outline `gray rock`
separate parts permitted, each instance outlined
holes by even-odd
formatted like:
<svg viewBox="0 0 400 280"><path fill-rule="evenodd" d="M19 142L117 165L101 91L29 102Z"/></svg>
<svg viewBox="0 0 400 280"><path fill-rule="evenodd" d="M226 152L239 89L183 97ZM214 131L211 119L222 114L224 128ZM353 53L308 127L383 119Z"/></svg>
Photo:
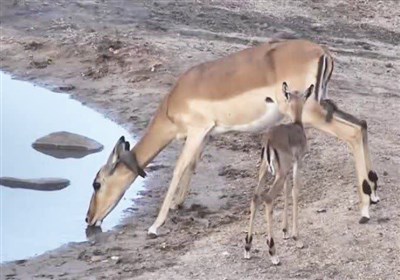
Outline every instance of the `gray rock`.
<svg viewBox="0 0 400 280"><path fill-rule="evenodd" d="M80 158L92 153L98 152L103 149L103 145L94 140L87 137L78 134L62 131L58 132L55 132L40 138L35 141L32 145L34 149L45 154L58 158Z"/></svg>
<svg viewBox="0 0 400 280"><path fill-rule="evenodd" d="M10 177L0 177L0 185L12 188L18 188L35 190L46 191L52 191L64 189L66 187L70 184L69 180L61 178L45 178L29 179L25 179Z"/></svg>

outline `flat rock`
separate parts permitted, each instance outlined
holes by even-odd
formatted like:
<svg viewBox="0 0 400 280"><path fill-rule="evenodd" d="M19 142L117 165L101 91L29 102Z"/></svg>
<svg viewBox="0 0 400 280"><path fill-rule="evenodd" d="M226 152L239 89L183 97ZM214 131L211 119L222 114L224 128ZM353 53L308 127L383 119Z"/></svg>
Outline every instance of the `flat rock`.
<svg viewBox="0 0 400 280"><path fill-rule="evenodd" d="M28 179L24 179L12 177L0 177L0 185L12 188L18 188L35 190L46 191L52 191L64 189L66 187L70 184L69 180L61 178L44 178Z"/></svg>
<svg viewBox="0 0 400 280"><path fill-rule="evenodd" d="M82 135L77 134L64 131L60 131L49 134L36 140L32 145L34 149L45 154L58 158L80 158L92 153L98 152L103 149L103 145L94 140Z"/></svg>

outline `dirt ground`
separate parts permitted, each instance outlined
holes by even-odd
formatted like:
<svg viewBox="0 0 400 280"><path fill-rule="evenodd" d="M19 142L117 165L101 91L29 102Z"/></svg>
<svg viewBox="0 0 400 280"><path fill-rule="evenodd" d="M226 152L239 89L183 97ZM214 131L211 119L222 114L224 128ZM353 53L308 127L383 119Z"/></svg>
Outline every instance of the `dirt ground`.
<svg viewBox="0 0 400 280"><path fill-rule="evenodd" d="M151 175L147 182L148 189L138 201L136 213L114 231L95 235L88 242L74 243L31 259L1 265L1 279L295 279L400 279L400 91L400 4L398 0L375 1L361 0L310 0L242 1L238 0L202 1L52 0L1 0L1 69L18 77L64 92L121 124L140 137L162 97L172 86L179 74L195 64L233 52L272 38L307 38L328 46L335 56L336 66L330 85L330 96L343 109L368 121L370 150L379 178L381 203L371 208L371 221L365 225L358 224L359 217L355 170L352 157L346 144L312 129L306 129L311 146L303 170L304 184L300 199L300 239L304 246L297 246L294 241L283 241L280 229L282 203L276 203L277 249L282 262L281 266L272 266L267 253L264 218L258 215L252 260L243 260L244 233L247 227L249 202L256 182L256 170L259 158L259 135L231 134L212 138L192 182L191 192L184 209L172 212L157 239L147 239L146 230L154 220L167 188L181 143L175 143L162 152L149 170Z"/></svg>

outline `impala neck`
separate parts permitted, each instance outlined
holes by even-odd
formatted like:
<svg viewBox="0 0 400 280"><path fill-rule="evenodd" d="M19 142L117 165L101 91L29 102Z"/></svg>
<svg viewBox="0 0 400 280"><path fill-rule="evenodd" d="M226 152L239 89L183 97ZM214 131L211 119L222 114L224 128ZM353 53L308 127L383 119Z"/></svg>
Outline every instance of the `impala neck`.
<svg viewBox="0 0 400 280"><path fill-rule="evenodd" d="M293 123L298 125L303 126L302 122L302 118L303 106L302 106L299 104L297 104L297 107L295 111L294 110L294 114Z"/></svg>
<svg viewBox="0 0 400 280"><path fill-rule="evenodd" d="M176 137L176 128L174 124L168 119L162 115L157 115L150 125L148 129L136 145L135 145L131 151L135 154L137 160L140 167L144 168Z"/></svg>

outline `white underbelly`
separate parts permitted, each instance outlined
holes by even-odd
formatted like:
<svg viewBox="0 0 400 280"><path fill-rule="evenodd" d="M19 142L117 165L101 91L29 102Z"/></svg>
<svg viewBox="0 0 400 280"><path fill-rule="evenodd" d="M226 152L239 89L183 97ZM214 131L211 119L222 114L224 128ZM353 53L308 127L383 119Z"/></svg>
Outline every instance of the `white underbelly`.
<svg viewBox="0 0 400 280"><path fill-rule="evenodd" d="M219 134L232 131L243 132L260 132L265 130L268 128L278 124L282 120L284 116L279 110L277 105L270 104L266 106L267 108L265 112L261 117L250 122L245 124L235 125L231 125L217 124L213 130L211 134Z"/></svg>

